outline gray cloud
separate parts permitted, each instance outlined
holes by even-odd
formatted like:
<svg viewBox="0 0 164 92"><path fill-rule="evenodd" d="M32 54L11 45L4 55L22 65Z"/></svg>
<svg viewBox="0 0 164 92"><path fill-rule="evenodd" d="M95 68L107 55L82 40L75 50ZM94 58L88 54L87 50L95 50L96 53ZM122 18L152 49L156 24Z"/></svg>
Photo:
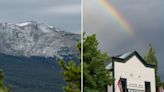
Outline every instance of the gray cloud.
<svg viewBox="0 0 164 92"><path fill-rule="evenodd" d="M80 10L81 5L81 1L79 0L0 0L0 22L9 22L14 23L18 22L31 20L44 22L50 25L58 27L59 29L77 33L80 33L81 17L80 19L81 14Z"/></svg>
<svg viewBox="0 0 164 92"><path fill-rule="evenodd" d="M151 43L155 47L157 56L159 61L159 75L160 73L162 79L164 80L164 75L163 68L164 64L163 60L164 50L164 42L161 40L164 39L164 28L163 23L164 25L164 20L163 16L164 14L163 9L164 11L164 5L163 7L164 1L162 0L156 0L158 1L150 0L110 0L110 1L114 7L119 11L128 22L133 29L134 30L134 34L132 35L121 27L120 26L117 22L115 18L111 15L109 11L107 11L101 3L100 5L100 0L84 0L84 31L88 34L92 34L96 33L97 34L97 38L99 41L101 50L107 52L112 55L115 55L126 52L131 51L137 50L142 56L145 55L148 50L148 44Z"/></svg>

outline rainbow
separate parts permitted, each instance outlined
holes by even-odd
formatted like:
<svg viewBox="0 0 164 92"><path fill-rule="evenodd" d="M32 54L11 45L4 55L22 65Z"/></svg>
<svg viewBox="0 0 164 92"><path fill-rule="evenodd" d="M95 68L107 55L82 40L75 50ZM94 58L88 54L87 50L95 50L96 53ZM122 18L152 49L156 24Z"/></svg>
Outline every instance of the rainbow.
<svg viewBox="0 0 164 92"><path fill-rule="evenodd" d="M128 32L128 33L133 34L134 31L133 31L131 27L121 14L117 11L115 7L107 0L100 0L100 3L109 11L107 12L111 12L110 13L118 22L122 28Z"/></svg>

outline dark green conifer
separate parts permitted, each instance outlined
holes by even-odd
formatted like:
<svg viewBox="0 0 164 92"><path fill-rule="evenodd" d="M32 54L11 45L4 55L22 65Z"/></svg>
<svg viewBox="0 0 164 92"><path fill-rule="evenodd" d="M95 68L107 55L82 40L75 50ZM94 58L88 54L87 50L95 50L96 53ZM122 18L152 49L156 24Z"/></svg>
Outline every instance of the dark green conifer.
<svg viewBox="0 0 164 92"><path fill-rule="evenodd" d="M102 53L98 47L99 44L96 38L96 35L95 34L87 37L84 37L83 48L83 60L84 76L84 92L106 92L107 86L107 85L111 85L113 81L113 78L111 76L109 71L105 69L106 65L105 66L105 61L107 61L111 58L105 53Z"/></svg>

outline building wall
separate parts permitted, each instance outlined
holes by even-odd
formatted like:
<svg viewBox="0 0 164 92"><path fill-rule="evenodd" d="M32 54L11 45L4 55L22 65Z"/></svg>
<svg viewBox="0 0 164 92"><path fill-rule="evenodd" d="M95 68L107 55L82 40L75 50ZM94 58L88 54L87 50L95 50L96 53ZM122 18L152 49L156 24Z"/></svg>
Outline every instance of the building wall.
<svg viewBox="0 0 164 92"><path fill-rule="evenodd" d="M126 78L127 80L127 88L133 89L144 90L145 90L145 81L151 82L151 92L156 92L155 83L155 70L153 68L145 67L139 60L136 56L131 57L128 61L124 63L118 62L114 62L114 70L115 74L114 72L115 80L115 92L119 92L119 88L117 84L121 76L121 78ZM110 92L112 91L107 91ZM136 85L137 83L137 87Z"/></svg>
<svg viewBox="0 0 164 92"><path fill-rule="evenodd" d="M113 86L108 86L110 85L107 86L108 92L113 92Z"/></svg>

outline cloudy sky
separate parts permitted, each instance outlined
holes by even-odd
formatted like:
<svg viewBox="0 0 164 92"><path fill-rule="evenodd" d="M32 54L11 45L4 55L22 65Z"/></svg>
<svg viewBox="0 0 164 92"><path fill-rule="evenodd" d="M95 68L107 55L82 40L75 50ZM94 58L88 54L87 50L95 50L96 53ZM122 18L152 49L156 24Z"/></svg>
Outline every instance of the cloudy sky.
<svg viewBox="0 0 164 92"><path fill-rule="evenodd" d="M92 34L96 33L98 41L99 41L101 50L106 52L110 54L111 55L115 55L131 51L138 51L142 56L145 55L149 48L148 44L150 43L154 46L156 50L156 54L159 62L159 75L160 73L162 79L164 80L164 73L163 69L164 65L164 58L163 60L164 54L164 16L164 0L109 0L109 1L116 9L118 13L120 13L132 28L133 30L133 34L132 34L121 27L115 17L111 15L111 12L104 7L103 4L101 4L100 0L84 0L84 31L88 34Z"/></svg>
<svg viewBox="0 0 164 92"><path fill-rule="evenodd" d="M69 32L80 33L80 21L81 23L80 18L81 13L80 9L81 5L81 1L79 0L0 0L0 22L7 22L14 23L28 21L38 21L43 22L56 27L62 30L69 31Z"/></svg>

